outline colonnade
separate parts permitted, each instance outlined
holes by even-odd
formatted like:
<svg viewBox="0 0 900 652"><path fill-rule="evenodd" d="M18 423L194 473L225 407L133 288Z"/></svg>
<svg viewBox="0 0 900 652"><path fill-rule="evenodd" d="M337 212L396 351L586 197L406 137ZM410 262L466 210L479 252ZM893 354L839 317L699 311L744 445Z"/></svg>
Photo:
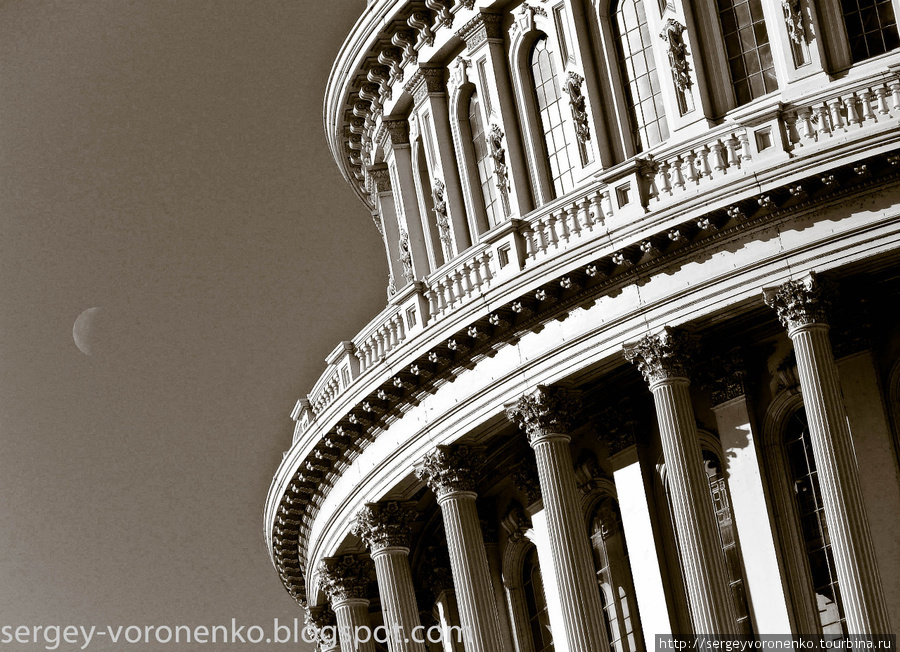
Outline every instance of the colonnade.
<svg viewBox="0 0 900 652"><path fill-rule="evenodd" d="M764 291L764 301L776 311L794 345L799 376L849 634L891 632L860 487L859 475L828 333L824 294L819 281L812 275ZM690 340L681 329L664 328L624 347L625 358L638 366L652 393L667 472L671 507L692 630L703 634L726 635L739 633L689 391ZM579 407L579 392L560 386L539 386L506 406L507 417L522 428L535 454L543 520L552 568L542 569L563 617L553 638L557 652L604 652L609 650L601 602L569 444L574 415ZM500 626L502 610L476 506L478 482L484 461L482 450L461 444L437 447L417 465L416 473L435 495L444 523L458 613L466 652L512 652ZM408 634L421 624L409 559L411 527L417 516L411 503L385 501L366 505L357 516L354 531L369 549L393 652L426 652L426 646ZM646 643L652 645L652 634L671 634L675 628L666 613L653 613L645 607L665 600L659 550L654 549L651 516L622 502L622 527L629 551ZM339 625L350 629L369 626L368 561L362 556L351 555L323 560L318 577ZM753 539L754 573L748 578L749 590L771 592L772 604L759 611L763 633L789 633L788 598L779 586L761 586L760 573L778 573L774 543L761 534L747 533ZM730 437L745 408L739 382L734 396L723 395L714 410L724 438ZM618 490L633 496L645 488L639 474L632 474L629 455L619 451L613 479ZM765 511L760 490L753 494L753 477L738 463L733 468L733 481L749 483L751 493L734 506L739 515ZM340 652L375 652L371 642L355 647L341 639Z"/></svg>

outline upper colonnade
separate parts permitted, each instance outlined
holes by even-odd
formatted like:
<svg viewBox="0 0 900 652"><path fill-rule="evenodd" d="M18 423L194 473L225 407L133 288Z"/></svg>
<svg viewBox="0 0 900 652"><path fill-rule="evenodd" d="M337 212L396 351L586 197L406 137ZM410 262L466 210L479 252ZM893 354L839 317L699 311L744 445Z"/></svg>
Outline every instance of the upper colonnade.
<svg viewBox="0 0 900 652"><path fill-rule="evenodd" d="M660 450L664 459L690 617L708 632L731 632L736 618L718 549L717 514L700 500L708 490L687 378L651 359L654 350L677 349L678 332L665 327L688 324L701 331L762 305L761 291L812 270L827 271L888 254L900 244L895 182L900 171L900 64L896 25L885 19L876 30L855 28L859 15L837 0L601 1L375 0L369 3L336 60L326 93L325 126L334 159L371 213L388 258L388 306L350 341L339 343L327 359L327 371L294 409L295 435L267 496L265 534L276 569L294 598L320 605L326 593L338 622L368 623L370 596L359 581L344 591L333 573L357 514L409 514L425 483L433 491L450 547L449 568L459 616L487 652L506 648L507 615L494 598L497 572L475 510L481 449L457 440L487 440L507 426L503 413L522 423L537 461L542 509L535 523L548 589L559 597L555 619L573 649L603 650L608 643L591 590L590 549L578 527L582 483L569 450L569 432L528 426L528 400L536 386L589 383L625 364L621 349L644 372L656 409ZM826 479L826 510L840 540L837 568L850 605L878 604L864 525L837 505L861 503L832 382L802 377L804 395L821 395L822 412L811 412L812 447L834 475ZM371 553L386 622L420 624L411 582L410 536L382 545L373 525L355 532ZM806 370L828 361L820 330L786 327ZM859 608L853 628L883 628L884 614ZM664 631L672 623L644 608L647 631ZM653 593L653 580L637 569L638 601ZM881 17L900 10L900 0L880 0ZM342 560L358 574L360 549ZM822 441L836 438L841 447L825 451Z"/></svg>

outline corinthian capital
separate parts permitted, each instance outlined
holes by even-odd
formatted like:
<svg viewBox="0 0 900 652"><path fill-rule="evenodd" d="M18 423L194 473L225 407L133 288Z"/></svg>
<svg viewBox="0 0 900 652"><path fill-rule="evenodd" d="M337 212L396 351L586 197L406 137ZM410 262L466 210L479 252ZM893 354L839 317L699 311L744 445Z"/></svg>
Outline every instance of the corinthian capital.
<svg viewBox="0 0 900 652"><path fill-rule="evenodd" d="M475 491L476 482L484 465L483 455L480 450L466 445L459 444L448 446L437 446L435 450L425 456L416 470L416 476L425 481L438 498L454 492L463 491Z"/></svg>
<svg viewBox="0 0 900 652"><path fill-rule="evenodd" d="M370 562L364 558L356 555L345 555L340 557L325 558L320 563L316 572L316 576L323 590L332 604L349 599L367 599L370 573Z"/></svg>
<svg viewBox="0 0 900 652"><path fill-rule="evenodd" d="M686 378L689 364L690 341L686 333L680 329L665 327L659 334L648 334L638 341L624 346L624 356L630 362L637 365L644 378L651 386L655 383L668 379L677 377Z"/></svg>
<svg viewBox="0 0 900 652"><path fill-rule="evenodd" d="M537 438L550 434L567 434L571 428L573 414L580 406L580 393L563 387L538 385L535 390L526 394L513 404L507 405L506 412L509 419L524 429L530 443L534 443Z"/></svg>
<svg viewBox="0 0 900 652"><path fill-rule="evenodd" d="M815 273L811 272L807 276L801 279L789 281L777 287L764 289L763 294L765 302L768 306L776 310L779 320L789 333L800 327L818 323L827 324L827 313L830 303L828 296L826 284L822 283Z"/></svg>
<svg viewBox="0 0 900 652"><path fill-rule="evenodd" d="M404 503L397 501L388 501L380 503L369 503L364 506L357 515L352 530L354 534L362 539L372 553L388 547L409 547L411 532L411 524L416 520L416 512L411 503Z"/></svg>

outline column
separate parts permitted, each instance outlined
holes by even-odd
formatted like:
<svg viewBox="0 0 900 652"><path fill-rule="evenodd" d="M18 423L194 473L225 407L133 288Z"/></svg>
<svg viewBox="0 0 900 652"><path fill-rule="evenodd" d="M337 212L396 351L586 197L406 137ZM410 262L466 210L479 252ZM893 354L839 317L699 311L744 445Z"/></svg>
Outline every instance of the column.
<svg viewBox="0 0 900 652"><path fill-rule="evenodd" d="M828 298L816 276L811 273L802 279L787 282L779 287L763 289L765 303L776 310L794 345L801 390L808 419L811 440L848 630L850 634L888 634L890 628L863 501L858 470L836 367L828 335L829 328L826 318Z"/></svg>
<svg viewBox="0 0 900 652"><path fill-rule="evenodd" d="M601 602L597 588L592 558L569 448L572 412L577 406L577 394L562 387L539 386L507 408L507 416L525 430L529 443L535 451L551 550L554 560L553 569L560 596L564 622L562 637L569 652L608 652L609 647L603 622Z"/></svg>
<svg viewBox="0 0 900 652"><path fill-rule="evenodd" d="M306 619L306 626L313 629L315 633L315 638L317 645L317 652L340 652L340 642L337 635L337 628L336 615L332 610L326 607L307 608Z"/></svg>
<svg viewBox="0 0 900 652"><path fill-rule="evenodd" d="M448 261L471 245L471 241L458 169L456 162L457 157L451 132L445 79L446 69L442 67L420 67L412 77L405 88L414 96L415 110L420 122L419 132L426 141L425 149L432 177L429 181L432 187L435 210L441 240L444 245L444 258Z"/></svg>
<svg viewBox="0 0 900 652"><path fill-rule="evenodd" d="M341 652L377 652L372 639L361 632L372 634L370 627L368 589L370 573L370 566L365 559L355 555L347 555L340 557L323 559L317 571L318 580L330 602L336 617ZM360 630L361 636L355 634ZM357 642L361 639L367 642Z"/></svg>
<svg viewBox="0 0 900 652"><path fill-rule="evenodd" d="M734 518L743 559L751 616L757 632L767 634L790 634L789 595L779 568L773 526L775 522L766 502L762 476L761 454L755 425L745 391L743 361L734 354L712 360L712 394L713 410L722 446L722 462L727 479Z"/></svg>
<svg viewBox="0 0 900 652"><path fill-rule="evenodd" d="M408 556L412 524L417 516L412 504L393 501L379 503L369 503L357 514L352 533L361 538L370 551L375 567L385 626L388 628L392 652L425 652L424 644L413 640L413 630L421 626Z"/></svg>
<svg viewBox="0 0 900 652"><path fill-rule="evenodd" d="M441 508L462 626L470 635L466 643L466 652L498 652L502 651L499 617L491 583L490 573L476 503L476 482L485 463L480 452L465 445L449 446L439 446L422 460L416 470L417 476L425 481L434 493Z"/></svg>
<svg viewBox="0 0 900 652"><path fill-rule="evenodd" d="M407 280L412 281L427 275L430 271L426 242L416 192L409 135L409 124L405 119L383 120L387 148L385 159L389 171L391 188L393 193L396 214L400 225L399 257Z"/></svg>
<svg viewBox="0 0 900 652"><path fill-rule="evenodd" d="M669 493L694 633L716 635L738 634L737 624L725 568L725 562L699 443L695 417L690 399L687 371L687 337L682 331L666 327L660 334L646 336L637 342L624 347L625 358L638 366L653 394L667 474Z"/></svg>

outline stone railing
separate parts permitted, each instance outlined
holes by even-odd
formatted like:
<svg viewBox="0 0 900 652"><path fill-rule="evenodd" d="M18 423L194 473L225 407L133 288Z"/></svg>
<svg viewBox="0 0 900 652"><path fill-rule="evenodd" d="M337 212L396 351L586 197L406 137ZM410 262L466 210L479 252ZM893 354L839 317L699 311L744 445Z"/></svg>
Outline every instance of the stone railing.
<svg viewBox="0 0 900 652"><path fill-rule="evenodd" d="M399 306L391 305L354 338L353 342L359 366L360 373L364 372L375 365L393 349L405 341L407 337L407 330L400 312Z"/></svg>
<svg viewBox="0 0 900 652"><path fill-rule="evenodd" d="M488 247L481 245L469 249L458 258L451 261L428 278L425 293L428 303L429 314L435 317L444 315L460 306L471 298L484 292L491 286L497 271L492 264L492 253Z"/></svg>

